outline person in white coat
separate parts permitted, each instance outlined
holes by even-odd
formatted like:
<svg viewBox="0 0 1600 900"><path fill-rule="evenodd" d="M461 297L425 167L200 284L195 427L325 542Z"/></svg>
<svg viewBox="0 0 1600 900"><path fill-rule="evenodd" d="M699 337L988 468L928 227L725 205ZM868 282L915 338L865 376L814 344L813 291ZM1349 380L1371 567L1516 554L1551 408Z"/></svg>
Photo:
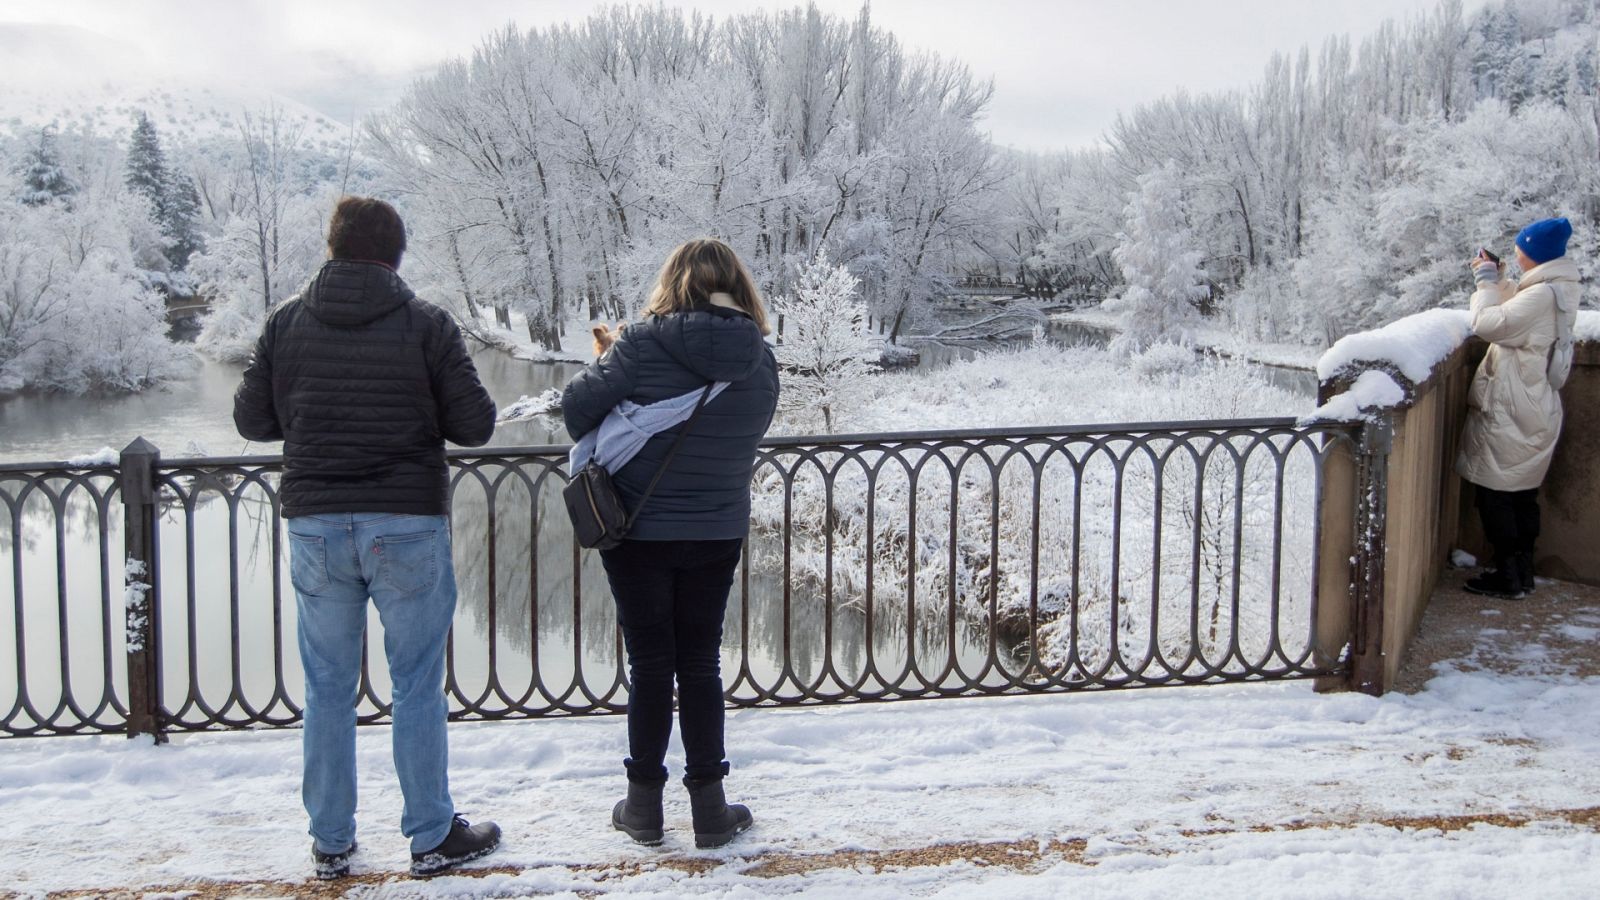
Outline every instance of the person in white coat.
<svg viewBox="0 0 1600 900"><path fill-rule="evenodd" d="M1465 583L1470 592L1517 600L1533 590L1533 553L1541 522L1537 494L1551 463L1564 418L1559 392L1570 370L1574 328L1580 293L1578 266L1565 255L1572 228L1565 217L1533 222L1516 237L1516 258L1523 275L1517 283L1507 280L1505 266L1482 250L1470 263L1477 287L1471 299L1472 329L1490 346L1472 381L1457 471L1476 488L1476 501L1484 532L1494 551L1494 568Z"/></svg>

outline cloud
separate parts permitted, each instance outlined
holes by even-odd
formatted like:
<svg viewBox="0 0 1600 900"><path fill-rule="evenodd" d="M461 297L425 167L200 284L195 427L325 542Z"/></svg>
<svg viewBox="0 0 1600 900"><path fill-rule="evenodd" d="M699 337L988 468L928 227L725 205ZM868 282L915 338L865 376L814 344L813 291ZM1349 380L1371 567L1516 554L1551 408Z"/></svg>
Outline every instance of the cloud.
<svg viewBox="0 0 1600 900"><path fill-rule="evenodd" d="M895 33L904 44L963 60L980 77L996 80L996 96L987 122L997 141L1038 149L1087 145L1108 128L1117 113L1182 87L1192 91L1239 89L1254 81L1273 52L1291 52L1337 33L1368 34L1384 20L1433 9L1437 0L1216 0L1192 4L1173 0L981 0L873 0L873 22ZM396 100L409 81L446 58L469 54L486 33L513 21L523 28L577 20L610 3L604 0L484 0L447 6L431 0L239 0L228 2L193 0L38 0L9 7L18 19L81 27L141 48L152 77L202 81L221 79L296 98L341 121ZM701 0L676 4L721 18L744 10L793 8L799 0ZM861 8L859 0L817 0L820 9L852 19ZM1469 10L1485 0L1468 0Z"/></svg>

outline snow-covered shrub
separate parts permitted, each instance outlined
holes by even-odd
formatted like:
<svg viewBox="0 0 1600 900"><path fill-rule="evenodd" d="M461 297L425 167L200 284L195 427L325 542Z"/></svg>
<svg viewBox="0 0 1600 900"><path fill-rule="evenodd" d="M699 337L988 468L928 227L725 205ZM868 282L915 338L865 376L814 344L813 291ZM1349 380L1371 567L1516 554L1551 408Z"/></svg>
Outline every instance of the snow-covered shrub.
<svg viewBox="0 0 1600 900"><path fill-rule="evenodd" d="M1170 382L1196 370L1198 363L1194 350L1182 344L1163 342L1151 346L1131 359L1131 369L1143 380L1157 382Z"/></svg>
<svg viewBox="0 0 1600 900"><path fill-rule="evenodd" d="M867 393L875 345L866 328L866 308L858 292L859 282L844 266L832 264L825 253L799 266L792 294L773 299L774 310L784 317L784 328L775 353L784 377L780 403L782 411L797 423L820 419L823 430L833 432L838 411L853 406Z"/></svg>

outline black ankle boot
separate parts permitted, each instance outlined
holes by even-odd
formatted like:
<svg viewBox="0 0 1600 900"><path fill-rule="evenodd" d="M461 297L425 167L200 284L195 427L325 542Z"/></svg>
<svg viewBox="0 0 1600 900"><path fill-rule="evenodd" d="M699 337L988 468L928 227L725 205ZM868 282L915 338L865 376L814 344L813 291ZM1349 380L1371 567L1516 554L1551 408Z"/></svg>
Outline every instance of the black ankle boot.
<svg viewBox="0 0 1600 900"><path fill-rule="evenodd" d="M665 779L648 782L629 780L627 798L616 803L612 815L612 822L615 829L625 832L637 843L651 846L659 844L663 841L663 821L662 796Z"/></svg>
<svg viewBox="0 0 1600 900"><path fill-rule="evenodd" d="M752 825L753 818L747 807L740 804L726 804L721 777L703 778L684 777L683 783L689 791L696 847L705 849L723 846Z"/></svg>
<svg viewBox="0 0 1600 900"><path fill-rule="evenodd" d="M1534 567L1533 554L1529 552L1521 552L1515 555L1516 568L1522 590L1525 595L1530 595L1534 592L1536 585L1534 575Z"/></svg>

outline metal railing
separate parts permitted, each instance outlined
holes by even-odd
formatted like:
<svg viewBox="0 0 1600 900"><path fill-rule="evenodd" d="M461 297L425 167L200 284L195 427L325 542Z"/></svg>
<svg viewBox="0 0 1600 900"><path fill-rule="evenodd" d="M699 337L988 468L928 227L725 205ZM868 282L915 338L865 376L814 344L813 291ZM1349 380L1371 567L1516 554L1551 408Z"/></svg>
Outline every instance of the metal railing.
<svg viewBox="0 0 1600 900"><path fill-rule="evenodd" d="M1364 461L1355 491L1338 491L1360 528L1372 532L1356 500L1383 488L1360 426L1252 420L768 439L755 461L752 527L725 620L724 682L732 706L789 705L1347 675L1355 634L1335 653L1317 649L1318 606L1358 597L1354 563L1350 591L1319 597L1325 473L1334 457ZM11 572L0 618L0 735L175 732L292 725L301 715L295 610L277 498L280 457L164 459L141 438L114 463L0 466L0 551ZM452 520L460 599L449 648L446 688L454 719L489 719L609 713L626 709L627 681L615 616L598 557L575 546L560 500L566 447L531 447L450 453ZM375 616L369 631L358 705L363 724L388 720L387 680Z"/></svg>

